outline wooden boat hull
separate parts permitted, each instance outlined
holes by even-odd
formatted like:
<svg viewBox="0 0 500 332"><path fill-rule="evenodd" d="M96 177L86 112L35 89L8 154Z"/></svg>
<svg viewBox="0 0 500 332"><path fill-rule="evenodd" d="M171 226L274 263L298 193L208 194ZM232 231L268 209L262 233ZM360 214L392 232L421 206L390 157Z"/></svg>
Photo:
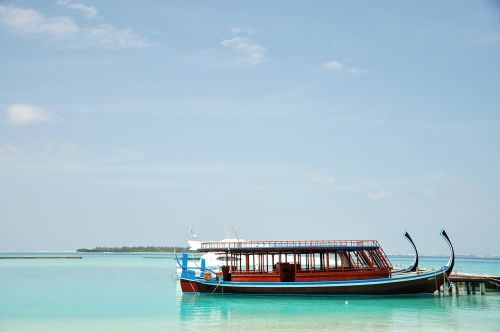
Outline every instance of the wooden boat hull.
<svg viewBox="0 0 500 332"><path fill-rule="evenodd" d="M290 283L282 282L268 282L250 283L215 281L181 279L181 285L183 292L188 292L218 294L256 294L307 295L379 295L429 294L431 294L438 290L444 282L445 278L445 271L441 270L435 272L406 277L363 280L347 281L319 282L294 282Z"/></svg>

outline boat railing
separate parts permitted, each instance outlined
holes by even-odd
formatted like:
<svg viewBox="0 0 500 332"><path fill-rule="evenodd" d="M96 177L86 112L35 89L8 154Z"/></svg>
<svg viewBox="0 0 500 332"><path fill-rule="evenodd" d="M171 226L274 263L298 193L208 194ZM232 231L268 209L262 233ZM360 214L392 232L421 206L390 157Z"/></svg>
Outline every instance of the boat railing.
<svg viewBox="0 0 500 332"><path fill-rule="evenodd" d="M328 268L330 269L316 267L314 268L304 268L306 267L295 270L297 274L308 274L312 272L316 273L317 272L328 272L332 273L353 272L360 272L373 271L388 270L388 269L373 267L348 267L340 268L342 267L334 268ZM241 274L259 274L280 275L279 270L275 269L269 270L241 270L237 268L230 269L232 273Z"/></svg>
<svg viewBox="0 0 500 332"><path fill-rule="evenodd" d="M241 241L233 242L211 241L201 243L201 249L220 249L224 250L228 249L245 248L291 248L298 247L300 248L307 247L315 248L328 247L380 247L378 241L374 240L313 240L303 241L305 240L295 241Z"/></svg>

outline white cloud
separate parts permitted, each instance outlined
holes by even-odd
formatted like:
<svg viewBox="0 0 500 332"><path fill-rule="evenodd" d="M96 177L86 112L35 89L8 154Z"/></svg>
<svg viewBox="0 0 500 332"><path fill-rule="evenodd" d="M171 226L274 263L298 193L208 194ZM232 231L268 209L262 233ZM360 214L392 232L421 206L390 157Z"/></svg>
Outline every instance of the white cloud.
<svg viewBox="0 0 500 332"><path fill-rule="evenodd" d="M242 32L242 29L239 27L233 27L232 29L231 27L231 32L235 34L238 34Z"/></svg>
<svg viewBox="0 0 500 332"><path fill-rule="evenodd" d="M332 176L322 175L307 173L303 173L302 176L308 179L312 182L318 184L330 185L334 185L336 182L336 178Z"/></svg>
<svg viewBox="0 0 500 332"><path fill-rule="evenodd" d="M348 73L354 75L361 75L366 74L368 73L368 69L359 67L348 67L344 65L344 64L337 60L331 60L331 61L324 63L325 68L330 71L339 72L344 70Z"/></svg>
<svg viewBox="0 0 500 332"><path fill-rule="evenodd" d="M243 26L235 26L230 29L230 31L234 34L244 34L251 35L256 33L256 30L252 28Z"/></svg>
<svg viewBox="0 0 500 332"><path fill-rule="evenodd" d="M75 40L75 46L80 47L92 47L115 48L121 49L128 48L143 48L151 46L151 45L130 29L121 29L114 26L105 24L107 25L100 25L92 27L83 28L81 34L77 40Z"/></svg>
<svg viewBox="0 0 500 332"><path fill-rule="evenodd" d="M162 35L162 32L154 29L144 29L144 31L154 35Z"/></svg>
<svg viewBox="0 0 500 332"><path fill-rule="evenodd" d="M0 161L3 161L15 159L18 156L19 152L17 148L17 147L12 144L8 143L4 143L6 144L0 144Z"/></svg>
<svg viewBox="0 0 500 332"><path fill-rule="evenodd" d="M37 123L51 122L54 118L54 115L38 106L30 104L24 103L17 104L13 104L7 107L6 116L7 123L14 125L27 125Z"/></svg>
<svg viewBox="0 0 500 332"><path fill-rule="evenodd" d="M368 69L357 67L353 67L349 69L348 72L354 75L362 75L368 73Z"/></svg>
<svg viewBox="0 0 500 332"><path fill-rule="evenodd" d="M324 64L327 69L333 71L339 71L343 69L344 67L344 65L340 62L336 60L332 60L332 61L327 62Z"/></svg>
<svg viewBox="0 0 500 332"><path fill-rule="evenodd" d="M0 23L11 30L19 34L44 36L54 40L61 40L69 38L78 32L79 28L70 18L64 17L46 18L36 10L19 8L11 5L8 6L0 4Z"/></svg>
<svg viewBox="0 0 500 332"><path fill-rule="evenodd" d="M426 187L425 189L424 187L423 193L424 195L429 197L434 195L435 194L435 190L431 187Z"/></svg>
<svg viewBox="0 0 500 332"><path fill-rule="evenodd" d="M12 31L21 35L55 43L61 46L68 47L84 48L101 47L113 49L120 48L143 48L151 45L130 29L121 29L109 24L103 24L92 26L81 26L76 23L69 17L46 17L36 10L20 8L12 5L4 5L0 4L0 24Z"/></svg>
<svg viewBox="0 0 500 332"><path fill-rule="evenodd" d="M234 38L223 40L220 45L231 50L239 55L238 60L237 58L236 63L241 63L250 65L254 65L262 63L266 60L266 54L267 50L266 47L256 43L254 43L249 39L245 37L234 37Z"/></svg>
<svg viewBox="0 0 500 332"><path fill-rule="evenodd" d="M80 12L81 14L90 19L99 17L98 16L98 10L94 7L70 0L58 0L56 3L57 5L62 6L66 8Z"/></svg>
<svg viewBox="0 0 500 332"><path fill-rule="evenodd" d="M380 189L380 190L373 192L369 192L367 196L372 199L379 200L381 200L389 198L393 195L392 194L391 192Z"/></svg>

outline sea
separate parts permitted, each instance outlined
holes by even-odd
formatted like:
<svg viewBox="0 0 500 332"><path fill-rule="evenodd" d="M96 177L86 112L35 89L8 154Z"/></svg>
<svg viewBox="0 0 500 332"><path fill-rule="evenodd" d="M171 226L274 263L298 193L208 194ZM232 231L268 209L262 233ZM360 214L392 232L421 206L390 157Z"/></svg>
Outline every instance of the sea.
<svg viewBox="0 0 500 332"><path fill-rule="evenodd" d="M285 331L291 330L392 331L500 331L500 293L493 292L471 295L381 296L259 296L182 294L176 276L174 255L168 254L89 254L79 254L83 259L0 259L0 331L67 331L71 332L92 331ZM455 271L495 275L500 276L500 260L486 259L457 259ZM421 257L420 267L435 268L446 264L447 258ZM0 257L11 256L46 256L77 255L68 253L0 253ZM392 257L391 262L396 266L408 266L412 258Z"/></svg>

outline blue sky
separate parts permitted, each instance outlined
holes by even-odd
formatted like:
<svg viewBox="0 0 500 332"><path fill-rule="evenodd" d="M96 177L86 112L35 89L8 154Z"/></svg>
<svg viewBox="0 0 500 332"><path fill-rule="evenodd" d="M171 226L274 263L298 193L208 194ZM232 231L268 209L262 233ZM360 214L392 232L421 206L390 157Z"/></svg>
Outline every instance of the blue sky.
<svg viewBox="0 0 500 332"><path fill-rule="evenodd" d="M0 250L65 250L102 245L184 245L190 224L208 239L223 239L226 219L243 239L378 239L389 252L411 252L401 234L407 229L423 253L447 253L447 247L437 234L445 226L459 253L500 254L500 7L494 1L336 2L232 2L98 1L63 0L55 1L2 1L0 10Z"/></svg>

